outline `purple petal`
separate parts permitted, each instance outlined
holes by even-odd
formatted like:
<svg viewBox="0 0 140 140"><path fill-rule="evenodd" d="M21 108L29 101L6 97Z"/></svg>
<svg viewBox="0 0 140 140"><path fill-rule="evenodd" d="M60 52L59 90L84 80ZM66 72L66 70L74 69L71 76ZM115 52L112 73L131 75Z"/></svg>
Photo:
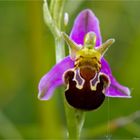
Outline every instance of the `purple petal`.
<svg viewBox="0 0 140 140"><path fill-rule="evenodd" d="M101 61L102 66L101 71L109 76L110 80L110 84L111 82L110 86L107 91L106 96L113 97L121 97L128 98L132 97L130 95L130 90L126 87L119 84L113 76L110 68L108 63L107 62L103 57Z"/></svg>
<svg viewBox="0 0 140 140"><path fill-rule="evenodd" d="M84 10L81 12L80 13L77 17L74 23L74 25L71 32L70 37L70 38L78 44L83 44L84 40L84 38L85 34L86 34L90 31L91 31L95 32L97 37L96 46L99 46L100 45L102 41L100 31L99 22L97 18L91 10L87 9L85 10Z"/></svg>
<svg viewBox="0 0 140 140"><path fill-rule="evenodd" d="M46 100L50 99L50 98L53 94L54 91L56 87L62 85L63 83L62 76L65 71L70 68L73 68L74 66L74 62L70 59L69 55L68 57L66 57L61 61L54 66L48 73L41 78L39 85L39 91L38 98L42 100Z"/></svg>

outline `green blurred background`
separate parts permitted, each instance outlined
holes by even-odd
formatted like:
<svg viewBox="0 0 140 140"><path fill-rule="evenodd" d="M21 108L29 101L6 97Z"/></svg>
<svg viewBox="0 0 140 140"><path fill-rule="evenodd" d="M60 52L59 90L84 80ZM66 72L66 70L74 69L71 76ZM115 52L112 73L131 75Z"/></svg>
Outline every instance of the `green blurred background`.
<svg viewBox="0 0 140 140"><path fill-rule="evenodd" d="M44 23L42 12L42 1L32 0L30 1L25 0L21 1L0 1L0 139L66 139L66 123L63 104L63 100L60 91L62 91L60 88L56 91L52 99L48 101L40 101L37 99L38 87L38 83L40 79L55 63L55 59L54 40L52 34ZM75 0L67 0L65 6L64 11L69 13L70 18L69 23L66 29L68 34L72 27L74 19L76 16L82 9L89 8L93 10L100 21L101 30L103 41L114 36L116 42L108 52L105 57L109 62L113 72L119 82L129 87L132 92L132 99L108 98L107 97L105 102L100 109L92 112L87 112L87 114L82 137L87 138L95 139L99 138L104 139L131 139L140 138L140 119L138 119L120 127L111 121L126 115L126 117L140 109L140 31L140 1L113 1ZM126 118L122 121L125 122Z"/></svg>

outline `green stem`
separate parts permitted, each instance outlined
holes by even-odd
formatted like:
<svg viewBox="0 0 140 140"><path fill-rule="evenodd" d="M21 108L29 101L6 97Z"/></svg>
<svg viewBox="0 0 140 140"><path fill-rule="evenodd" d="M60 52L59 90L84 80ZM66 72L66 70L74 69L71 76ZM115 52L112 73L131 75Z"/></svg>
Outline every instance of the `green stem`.
<svg viewBox="0 0 140 140"><path fill-rule="evenodd" d="M67 100L63 100L65 101L64 106L65 104L65 110L67 121L68 131L68 135L69 139L79 140L80 138L82 128L84 123L85 117L85 112L69 107L66 101Z"/></svg>
<svg viewBox="0 0 140 140"><path fill-rule="evenodd" d="M51 15L48 7L48 2L47 4L46 0L44 0L43 8L44 20L47 25L51 31L54 37L54 38L59 37L61 36L61 32L60 31L56 25L56 24L53 19Z"/></svg>
<svg viewBox="0 0 140 140"><path fill-rule="evenodd" d="M50 9L51 11L49 11L47 2L44 0L43 10L44 14L44 18L45 22L48 26L53 34L55 39L55 48L56 58L56 62L58 62L64 58L65 56L64 41L62 37L60 29L61 29L61 22L63 11L64 4L65 0L52 0L51 2ZM79 140L80 138L81 131L84 123L85 113L82 111L69 107L65 99L64 100L64 106L65 108L66 118L68 129L68 135L69 139L72 139ZM49 13L51 12L51 14Z"/></svg>
<svg viewBox="0 0 140 140"><path fill-rule="evenodd" d="M49 5L50 12L53 18L53 13L55 2L57 0L51 0L50 3L50 7Z"/></svg>
<svg viewBox="0 0 140 140"><path fill-rule="evenodd" d="M54 20L56 23L59 29L61 29L61 23L62 19L63 11L65 0L55 0L56 5L55 3L54 7L53 11L54 9L53 16Z"/></svg>
<svg viewBox="0 0 140 140"><path fill-rule="evenodd" d="M55 49L56 59L56 63L57 63L65 57L65 52L64 43L64 39L63 41L62 37L55 37Z"/></svg>

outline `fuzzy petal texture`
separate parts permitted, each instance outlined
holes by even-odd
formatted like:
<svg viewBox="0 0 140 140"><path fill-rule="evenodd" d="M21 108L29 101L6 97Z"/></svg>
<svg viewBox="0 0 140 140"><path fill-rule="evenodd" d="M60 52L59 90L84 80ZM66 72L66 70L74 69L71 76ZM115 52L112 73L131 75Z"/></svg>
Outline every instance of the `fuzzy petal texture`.
<svg viewBox="0 0 140 140"><path fill-rule="evenodd" d="M70 38L78 44L83 44L84 40L84 36L89 32L91 31L95 32L95 33L97 37L96 46L99 46L100 45L102 41L101 37L100 30L99 22L97 18L91 10L87 9L85 10L84 10L77 16L72 29L70 36Z"/></svg>
<svg viewBox="0 0 140 140"><path fill-rule="evenodd" d="M39 89L39 91L38 98L42 100L46 100L50 99L53 94L54 91L56 87L63 85L63 81L62 77L64 72L70 68L73 68L74 66L74 62L70 59L69 55L68 57L66 57L61 61L54 66L46 75L44 75L40 81L38 89Z"/></svg>
<svg viewBox="0 0 140 140"><path fill-rule="evenodd" d="M106 96L113 97L119 97L128 98L132 97L130 95L130 91L127 87L120 85L117 81L113 76L110 68L108 63L107 62L103 57L101 61L102 66L101 71L109 76L110 80L110 86L107 90Z"/></svg>

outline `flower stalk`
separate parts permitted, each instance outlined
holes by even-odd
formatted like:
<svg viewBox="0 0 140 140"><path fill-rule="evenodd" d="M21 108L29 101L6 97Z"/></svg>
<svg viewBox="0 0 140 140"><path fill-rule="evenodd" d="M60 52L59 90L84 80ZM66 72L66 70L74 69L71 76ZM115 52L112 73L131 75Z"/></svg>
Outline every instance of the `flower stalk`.
<svg viewBox="0 0 140 140"><path fill-rule="evenodd" d="M50 6L50 12L49 9L48 4L46 0L44 0L43 11L44 16L44 20L47 25L51 31L55 39L55 45L56 59L56 63L58 62L65 57L64 41L63 40L61 36L61 30L60 32L61 26L61 19L58 20L57 18L59 17L60 19L62 16L63 9L62 11L62 9L64 4L64 0L57 0L59 1L52 0ZM61 6L61 8L58 8L59 6ZM57 8L56 10L55 8L56 6ZM59 23L56 22L58 21Z"/></svg>
<svg viewBox="0 0 140 140"><path fill-rule="evenodd" d="M69 139L79 140L80 138L81 132L85 119L85 112L77 109L74 109L70 107L69 106L66 101L67 100L64 100L65 104L64 102L66 115L67 120L68 134Z"/></svg>
<svg viewBox="0 0 140 140"><path fill-rule="evenodd" d="M51 0L50 5L50 11L48 5L48 4L46 0L44 0L43 9L44 19L47 26L48 26L52 33L55 39L55 45L56 59L56 63L57 63L65 57L64 41L61 32L61 24L63 12L63 8L64 6L65 0ZM68 129L68 138L71 139L79 140L81 131L83 126L85 117L85 113L82 111L69 107L67 103L64 98L64 104L66 116L67 125Z"/></svg>
<svg viewBox="0 0 140 140"><path fill-rule="evenodd" d="M51 31L54 37L60 37L61 36L60 31L56 25L50 13L47 1L45 0L44 0L43 9L44 20L46 24L49 28Z"/></svg>

